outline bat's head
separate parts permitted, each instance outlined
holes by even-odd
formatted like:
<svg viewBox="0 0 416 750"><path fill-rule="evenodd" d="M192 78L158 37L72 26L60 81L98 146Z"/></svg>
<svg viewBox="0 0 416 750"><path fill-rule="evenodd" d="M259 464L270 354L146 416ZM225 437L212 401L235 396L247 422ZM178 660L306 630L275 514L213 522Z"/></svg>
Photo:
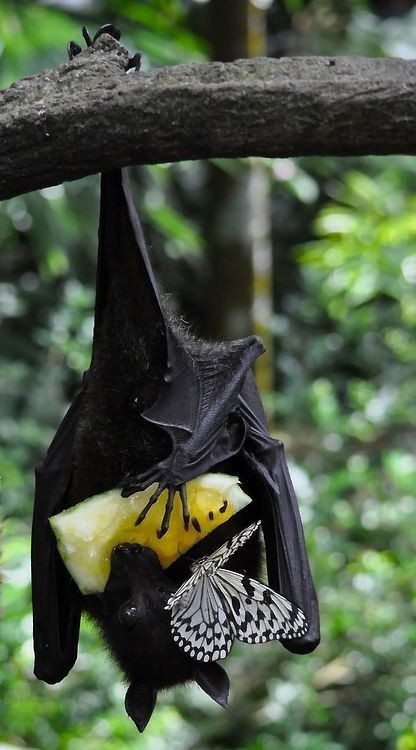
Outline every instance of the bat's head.
<svg viewBox="0 0 416 750"><path fill-rule="evenodd" d="M146 679L157 688L162 687L165 662L169 663L169 659L163 657L163 653L174 645L170 629L170 614L165 608L168 598L175 589L161 566L155 553L150 549L137 544L124 543L117 546L112 550L110 575L101 599L101 610L97 619L111 650L130 680L137 680L139 675L146 675Z"/></svg>
<svg viewBox="0 0 416 750"><path fill-rule="evenodd" d="M112 603L115 607L119 606L119 618L122 623L123 621L127 598L131 609L137 612L137 618L147 616L150 606L163 606L170 589L168 582L155 552L151 549L136 543L121 543L114 547L111 557L111 570L104 594L108 602ZM125 616L128 623L133 624L133 613Z"/></svg>
<svg viewBox="0 0 416 750"><path fill-rule="evenodd" d="M151 549L138 544L122 543L113 548L111 559L111 572L105 589L100 599L94 596L86 608L98 623L113 655L131 683L126 695L125 706L127 712L140 731L144 730L153 712L158 690L195 680L206 693L222 706L227 706L229 686L228 677L220 665L212 663L204 664L191 660L174 642L171 631L170 612L165 609L168 599L177 587L162 568L156 555Z"/></svg>

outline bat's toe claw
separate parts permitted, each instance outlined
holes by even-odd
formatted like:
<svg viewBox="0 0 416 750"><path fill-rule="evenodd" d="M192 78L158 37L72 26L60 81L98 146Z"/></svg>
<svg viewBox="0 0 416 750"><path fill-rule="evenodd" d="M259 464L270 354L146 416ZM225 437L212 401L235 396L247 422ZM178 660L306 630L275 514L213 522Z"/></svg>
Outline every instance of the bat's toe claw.
<svg viewBox="0 0 416 750"><path fill-rule="evenodd" d="M121 491L121 495L123 498L127 498L132 494L134 493L134 489L128 486L125 486Z"/></svg>
<svg viewBox="0 0 416 750"><path fill-rule="evenodd" d="M69 60L71 60L77 55L81 53L81 47L74 41L70 41L67 46L67 49Z"/></svg>
<svg viewBox="0 0 416 750"><path fill-rule="evenodd" d="M200 533L201 531L201 526L197 518L196 517L192 517L192 525L197 532Z"/></svg>
<svg viewBox="0 0 416 750"><path fill-rule="evenodd" d="M142 57L140 53L136 53L130 58L129 59L126 68L125 67L126 72L132 69L134 69L136 73L140 71Z"/></svg>
<svg viewBox="0 0 416 750"><path fill-rule="evenodd" d="M94 37L92 41L93 45L99 37L103 34L107 34L119 41L121 37L121 32L119 28L113 24L104 24L99 28Z"/></svg>
<svg viewBox="0 0 416 750"><path fill-rule="evenodd" d="M84 25L82 28L82 34L86 44L87 44L87 47L91 47L92 45L92 40L88 30L86 26Z"/></svg>
<svg viewBox="0 0 416 750"><path fill-rule="evenodd" d="M161 539L165 535L169 528L170 519L172 511L175 492L175 488L171 486L168 489L168 499L166 504L165 511L160 530L157 533L158 538Z"/></svg>
<svg viewBox="0 0 416 750"><path fill-rule="evenodd" d="M137 518L134 525L137 527L138 526L143 522L145 518L147 513L143 511L142 511Z"/></svg>

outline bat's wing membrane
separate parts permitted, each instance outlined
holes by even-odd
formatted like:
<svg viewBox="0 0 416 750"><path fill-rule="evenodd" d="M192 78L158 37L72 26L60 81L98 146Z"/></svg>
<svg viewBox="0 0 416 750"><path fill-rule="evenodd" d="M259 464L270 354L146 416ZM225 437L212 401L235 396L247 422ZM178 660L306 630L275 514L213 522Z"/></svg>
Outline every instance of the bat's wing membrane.
<svg viewBox="0 0 416 750"><path fill-rule="evenodd" d="M76 660L81 609L79 592L73 580L63 564L56 547L56 541L48 520L53 515L63 510L71 477L73 444L83 392L83 387L78 392L63 420L50 446L45 459L36 469L36 483L33 518L32 537L32 592L35 660L34 672L38 678L52 684L61 681L70 670Z"/></svg>
<svg viewBox="0 0 416 750"><path fill-rule="evenodd" d="M298 606L304 613L309 623L309 628L306 634L297 639L282 639L283 645L289 650L296 653L304 653L312 651L319 643L320 637L318 604L308 560L299 509L286 461L283 443L272 438L267 431L263 408L251 373L248 373L241 395L241 409L247 424L247 437L240 454L243 468L241 475L244 487L257 504L261 515L265 544L269 586Z"/></svg>
<svg viewBox="0 0 416 750"><path fill-rule="evenodd" d="M107 317L112 316L124 306L128 306L128 316L124 321L125 325L132 323L148 333L148 327L160 327L162 337L166 338L166 322L141 225L134 203L127 169L122 169L102 173L101 179L100 222L98 233L97 287L94 322L94 344L99 344L100 329Z"/></svg>

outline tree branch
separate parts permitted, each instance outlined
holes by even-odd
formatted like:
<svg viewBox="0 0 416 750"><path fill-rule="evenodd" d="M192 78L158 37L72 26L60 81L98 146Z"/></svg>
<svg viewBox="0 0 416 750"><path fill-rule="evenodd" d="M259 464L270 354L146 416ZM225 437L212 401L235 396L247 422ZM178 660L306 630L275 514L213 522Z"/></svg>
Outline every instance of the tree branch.
<svg viewBox="0 0 416 750"><path fill-rule="evenodd" d="M0 93L0 199L127 164L169 162L187 159L260 155L268 157L303 155L343 155L416 153L416 62L382 58L287 58L278 60L263 58L226 63L179 65L146 73L124 73L129 53L111 37L102 35L93 49L89 48L70 62L20 81Z"/></svg>

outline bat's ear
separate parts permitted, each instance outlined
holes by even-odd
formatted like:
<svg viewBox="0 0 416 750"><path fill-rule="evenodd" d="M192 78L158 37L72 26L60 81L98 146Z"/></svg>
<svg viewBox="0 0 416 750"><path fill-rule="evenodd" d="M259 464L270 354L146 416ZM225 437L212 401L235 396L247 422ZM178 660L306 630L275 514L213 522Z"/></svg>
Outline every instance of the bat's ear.
<svg viewBox="0 0 416 750"><path fill-rule="evenodd" d="M152 715L155 706L157 695L157 691L145 685L133 682L128 689L125 698L125 708L127 713L134 722L139 731L143 732L147 725Z"/></svg>
<svg viewBox="0 0 416 750"><path fill-rule="evenodd" d="M224 669L217 663L208 663L202 665L194 671L194 678L198 685L215 701L224 708L228 708L228 700L230 685L228 676Z"/></svg>

